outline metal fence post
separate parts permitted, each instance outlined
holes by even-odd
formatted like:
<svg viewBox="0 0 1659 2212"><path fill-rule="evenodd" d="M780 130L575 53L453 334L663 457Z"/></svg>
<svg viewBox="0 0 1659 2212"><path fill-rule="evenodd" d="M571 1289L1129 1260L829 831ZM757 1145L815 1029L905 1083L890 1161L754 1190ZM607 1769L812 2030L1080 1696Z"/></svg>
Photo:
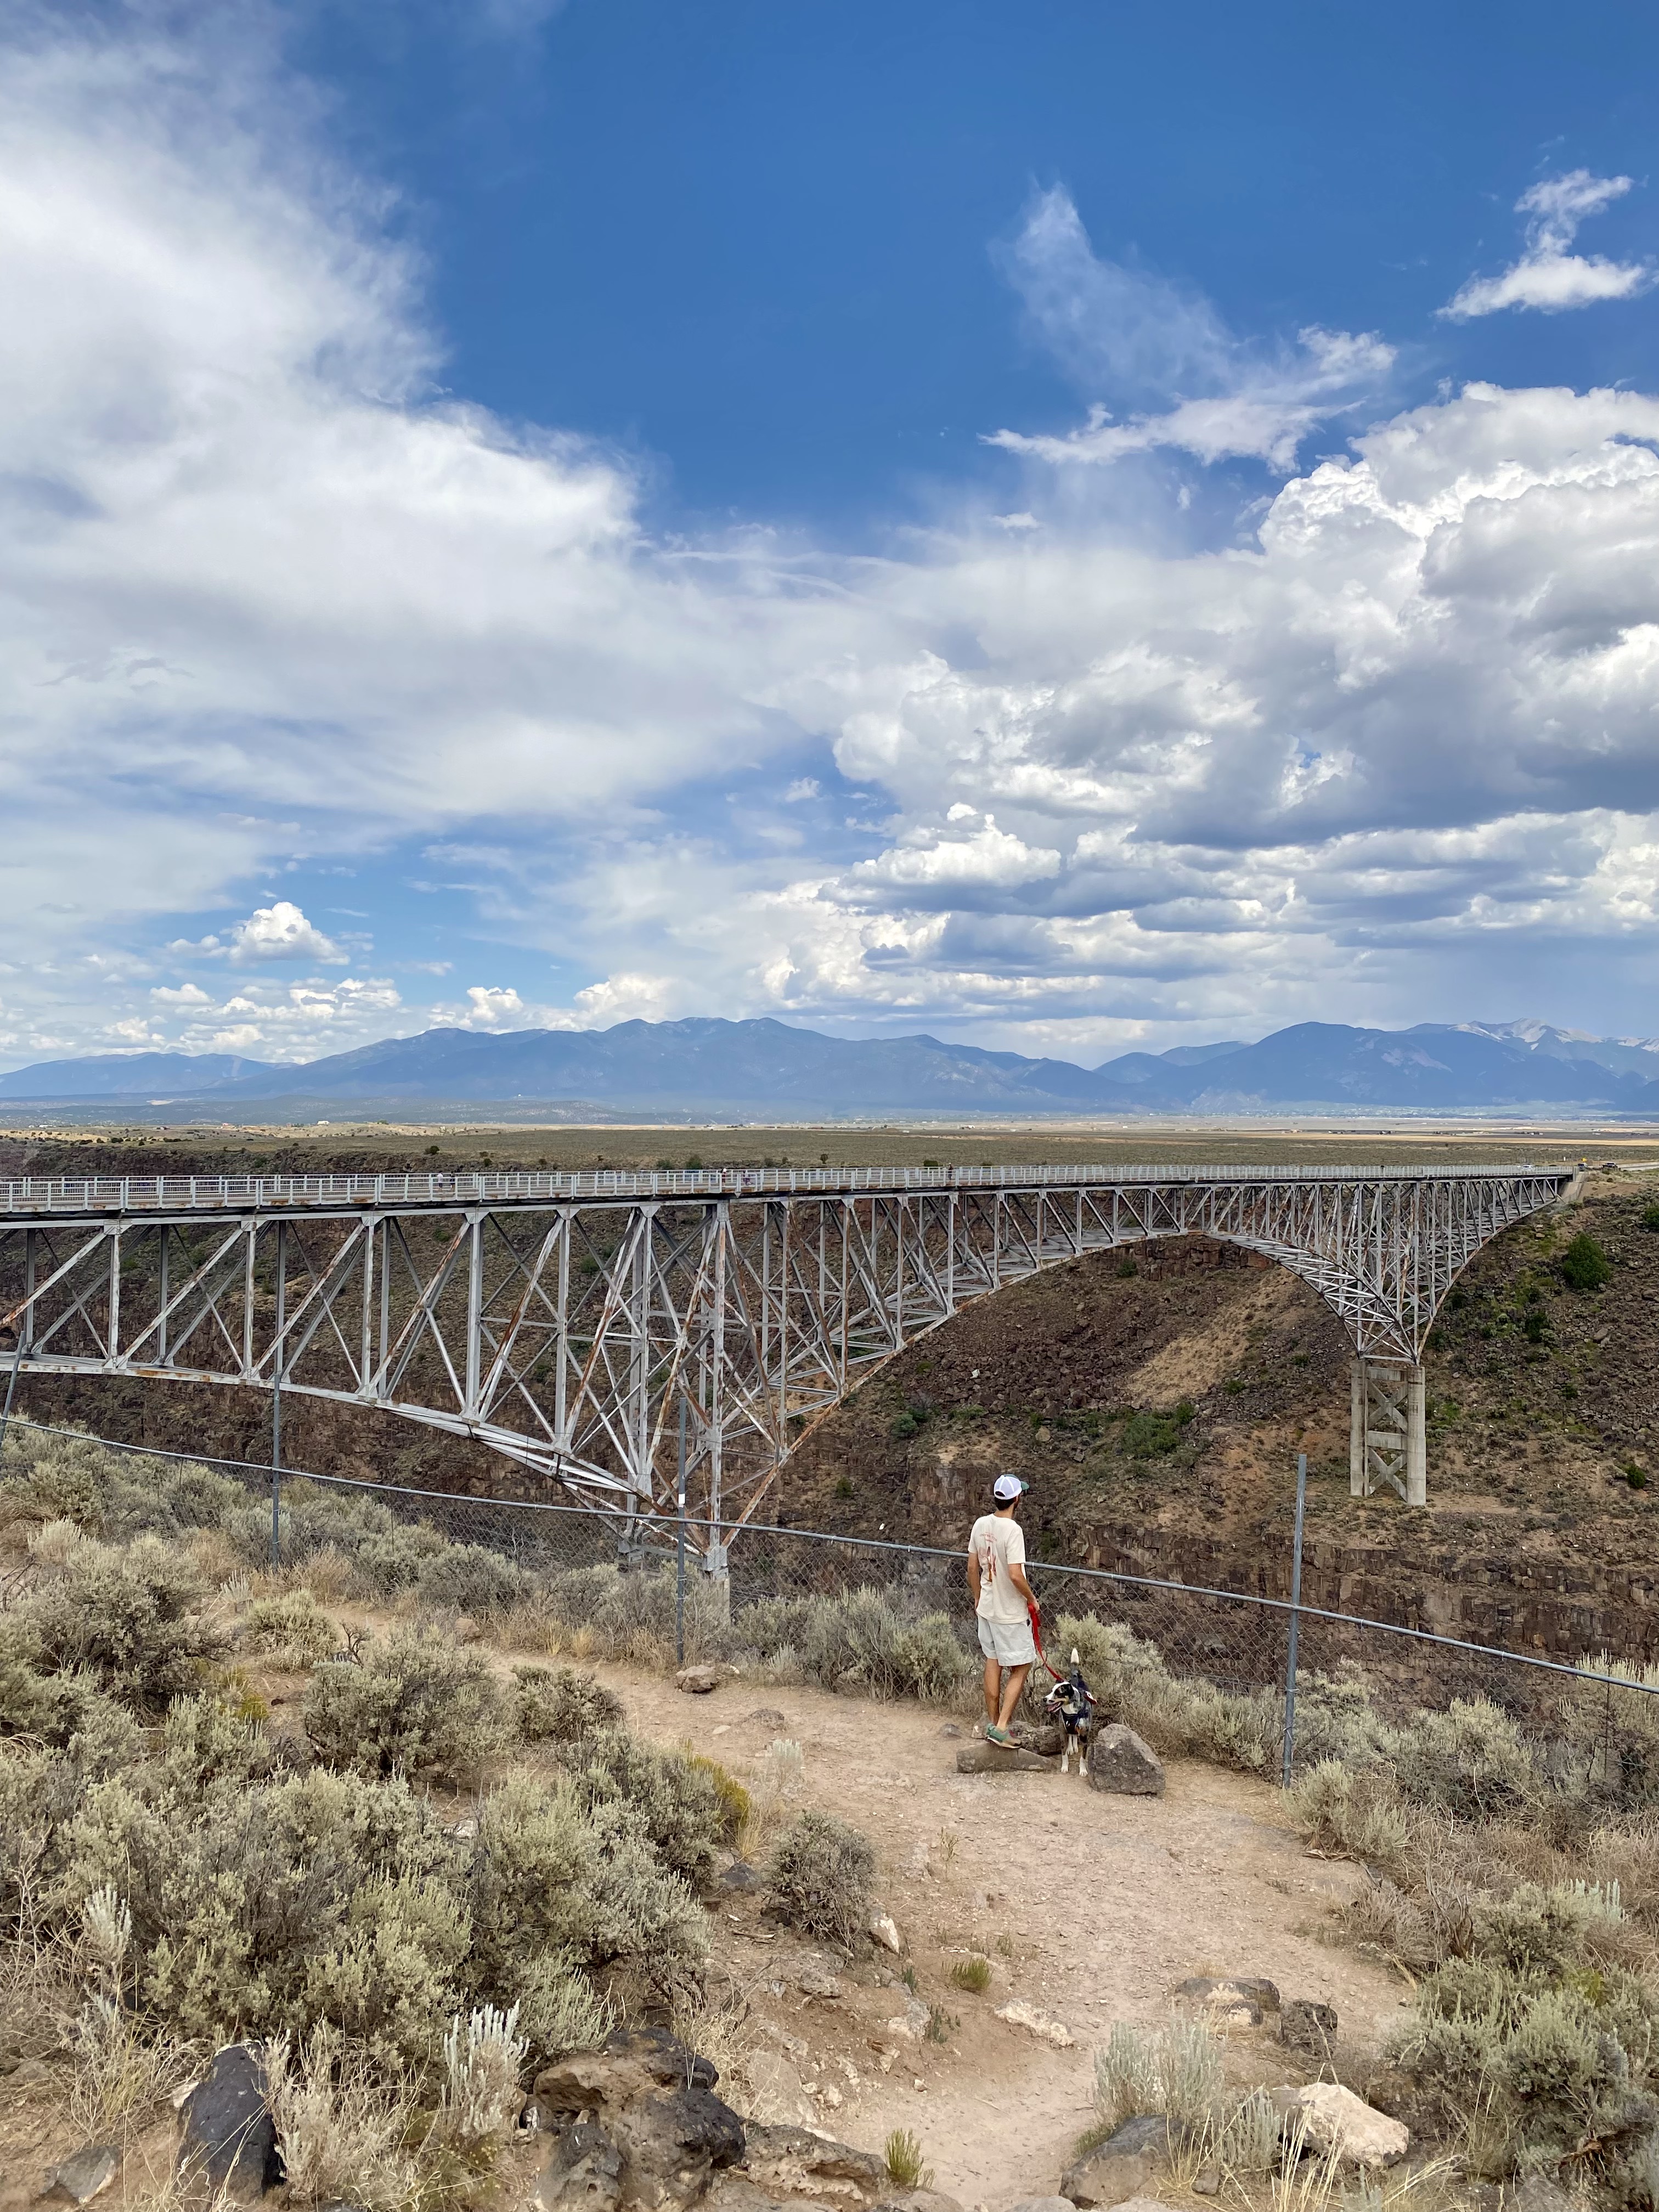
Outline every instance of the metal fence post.
<svg viewBox="0 0 1659 2212"><path fill-rule="evenodd" d="M11 1417L23 1346L23 1321L20 1318L17 1327L3 1407L0 1413L0 1451L3 1450L4 1441Z"/></svg>
<svg viewBox="0 0 1659 2212"><path fill-rule="evenodd" d="M1291 1605L1288 1630L1281 1784L1287 1789L1291 1786L1294 1744L1296 1680L1298 1642L1307 1460L1305 1453L1297 1455Z"/></svg>
<svg viewBox="0 0 1659 2212"><path fill-rule="evenodd" d="M279 1379L273 1390L272 1437L272 1455L270 1474L271 1528L274 1571L281 1571L280 1508L281 1436L281 1394Z"/></svg>
<svg viewBox="0 0 1659 2212"><path fill-rule="evenodd" d="M678 1412L677 1574L676 1626L677 1666L684 1667L684 1631L686 1515L686 1403L682 1390Z"/></svg>

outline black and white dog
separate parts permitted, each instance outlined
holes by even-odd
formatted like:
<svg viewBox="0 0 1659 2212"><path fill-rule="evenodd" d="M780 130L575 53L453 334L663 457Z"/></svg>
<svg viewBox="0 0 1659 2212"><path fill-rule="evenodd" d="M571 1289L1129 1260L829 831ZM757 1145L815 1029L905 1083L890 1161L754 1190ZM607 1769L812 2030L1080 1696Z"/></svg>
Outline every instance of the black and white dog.
<svg viewBox="0 0 1659 2212"><path fill-rule="evenodd" d="M1060 1771L1067 1772L1072 1755L1075 1750L1079 1774L1085 1772L1091 1720L1096 1701L1082 1674L1079 1652L1074 1646L1071 1654L1071 1672L1067 1678L1056 1681L1045 1699L1044 1709L1050 1717L1063 1723L1065 1740Z"/></svg>

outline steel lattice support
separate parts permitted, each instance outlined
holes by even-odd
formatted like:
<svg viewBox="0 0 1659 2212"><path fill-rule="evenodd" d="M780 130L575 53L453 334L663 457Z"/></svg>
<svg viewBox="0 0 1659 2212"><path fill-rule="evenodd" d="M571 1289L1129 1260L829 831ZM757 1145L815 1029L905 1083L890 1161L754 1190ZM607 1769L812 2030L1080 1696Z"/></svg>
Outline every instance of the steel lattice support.
<svg viewBox="0 0 1659 2212"><path fill-rule="evenodd" d="M1387 1170L1015 1168L946 1170L52 1180L0 1182L0 1341L29 1373L142 1376L319 1396L386 1410L480 1442L617 1516L673 1510L680 1410L684 1406L691 1509L714 1525L708 1564L717 1568L790 1450L861 1379L975 1298L1079 1255L1158 1237L1199 1233L1263 1253L1307 1280L1342 1319L1362 1362L1414 1370L1438 1304L1475 1250L1509 1224L1571 1194L1570 1170ZM1356 1491L1399 1472L1362 1458Z"/></svg>

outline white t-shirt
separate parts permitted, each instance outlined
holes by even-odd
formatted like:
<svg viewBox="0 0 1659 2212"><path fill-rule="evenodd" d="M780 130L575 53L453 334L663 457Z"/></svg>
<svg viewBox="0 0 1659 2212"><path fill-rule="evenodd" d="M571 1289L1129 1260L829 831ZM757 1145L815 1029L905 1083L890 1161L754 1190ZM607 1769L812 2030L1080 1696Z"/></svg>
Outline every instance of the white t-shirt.
<svg viewBox="0 0 1659 2212"><path fill-rule="evenodd" d="M988 1513L976 1521L970 1534L969 1551L978 1559L981 1581L976 1614L992 1622L1020 1623L1028 1618L1027 1601L1015 1584L1008 1569L1024 1565L1026 1555L1023 1532L1015 1519Z"/></svg>

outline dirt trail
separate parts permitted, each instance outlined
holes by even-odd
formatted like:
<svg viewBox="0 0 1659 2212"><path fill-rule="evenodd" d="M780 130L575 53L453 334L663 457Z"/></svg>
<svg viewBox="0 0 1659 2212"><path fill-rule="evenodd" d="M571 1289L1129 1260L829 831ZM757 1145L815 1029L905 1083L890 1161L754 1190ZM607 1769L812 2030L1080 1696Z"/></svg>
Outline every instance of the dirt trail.
<svg viewBox="0 0 1659 2212"><path fill-rule="evenodd" d="M1093 2052L1118 2019L1152 2023L1168 2018L1174 1984L1198 1973L1266 1974L1289 1996L1313 1996L1338 2008L1345 2078L1353 2083L1402 2007L1403 1984L1380 1968L1316 1940L1321 1920L1365 1881L1360 1869L1308 1856L1268 1784L1191 1762L1173 1762L1162 1800L1100 1795L1074 1775L960 1776L940 1713L739 1681L702 1698L623 1668L599 1666L639 1733L663 1742L688 1741L743 1776L775 1735L793 1736L805 1753L804 1802L862 1827L878 1851L881 1899L906 1938L922 2003L942 2003L960 2022L945 2046L896 2034L885 2024L904 2013L907 1990L842 1977L842 1996L829 2002L799 1989L835 1966L737 1899L719 1915L718 1954L761 2023L762 2053L750 2070L771 2111L875 2149L895 2126L915 2130L940 2188L971 2204L1000 2205L1052 2190L1091 2112ZM1263 2029L1235 2035L1229 2069L1243 2080L1303 2081L1309 2073ZM994 2014L1016 1997L1067 2027L1075 2045L1057 2050ZM953 1987L949 1967L973 1948L991 1956L995 1978L981 1996Z"/></svg>

